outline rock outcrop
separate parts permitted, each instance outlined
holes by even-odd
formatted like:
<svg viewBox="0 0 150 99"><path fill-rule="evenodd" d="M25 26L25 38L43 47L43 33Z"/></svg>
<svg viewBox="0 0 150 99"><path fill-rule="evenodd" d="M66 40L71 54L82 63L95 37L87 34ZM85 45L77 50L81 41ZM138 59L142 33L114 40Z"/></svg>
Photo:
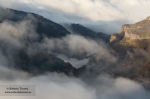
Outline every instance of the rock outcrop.
<svg viewBox="0 0 150 99"><path fill-rule="evenodd" d="M139 47L138 48L142 47L140 48L147 48L150 43L149 44L150 38L150 16L146 18L147 19L141 21L134 24L126 24L122 26L120 33L114 35L114 34L111 36L110 43L115 42L115 43L117 42L123 45L130 46L135 48ZM143 43L145 43L145 41L147 45L144 45L143 47Z"/></svg>
<svg viewBox="0 0 150 99"><path fill-rule="evenodd" d="M123 33L117 34L118 33L113 33L110 38L110 43L115 43L121 40L124 36L124 34Z"/></svg>
<svg viewBox="0 0 150 99"><path fill-rule="evenodd" d="M146 19L146 20L150 20L150 16L149 15Z"/></svg>
<svg viewBox="0 0 150 99"><path fill-rule="evenodd" d="M145 19L141 21L134 24L126 24L121 27L120 33L116 34L118 33L112 34L112 35L110 39L110 45L119 58L118 57L118 62L114 65L115 69L114 68L113 74L117 76L121 76L129 78L138 80L139 82L139 79L146 79L150 81L149 77L150 71L149 67L150 67L149 62L150 64L150 16ZM150 87L145 87L149 89L150 89ZM148 85L150 86L150 82Z"/></svg>

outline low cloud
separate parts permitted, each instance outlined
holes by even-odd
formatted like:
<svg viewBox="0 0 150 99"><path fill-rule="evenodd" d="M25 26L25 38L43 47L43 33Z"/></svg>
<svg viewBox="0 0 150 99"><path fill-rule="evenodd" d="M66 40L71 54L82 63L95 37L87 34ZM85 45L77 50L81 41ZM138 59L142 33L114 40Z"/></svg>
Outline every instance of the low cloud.
<svg viewBox="0 0 150 99"><path fill-rule="evenodd" d="M25 42L20 42L24 39L31 38L33 39L37 37L37 35L34 30L35 30L34 27L34 25L31 25L31 22L27 20L22 21L17 23L16 21L16 23L11 21L5 21L2 23L0 23L0 40L1 40L8 43L13 44L13 46L15 46L19 47Z"/></svg>
<svg viewBox="0 0 150 99"><path fill-rule="evenodd" d="M117 60L116 57L114 57L111 53L111 52L107 47L102 41L97 42L91 39L86 38L82 36L74 35L69 35L67 36L62 38L56 39L58 38L51 39L45 38L45 39L41 45L40 43L40 47L42 47L42 48L50 51L51 53L54 49L54 51L58 50L59 52L66 53L66 55L77 56L79 56L83 58L86 57L86 56L94 53L96 55L94 55L96 59L97 60L101 60L101 59L106 61L109 62L115 62Z"/></svg>
<svg viewBox="0 0 150 99"><path fill-rule="evenodd" d="M121 99L149 99L150 95L148 91L147 91L139 84L133 81L127 79L121 78L119 78L115 79L108 76L106 76L102 75L97 78L91 80L95 83L91 83L85 82L84 81L78 78L76 78L68 77L62 74L53 73L49 73L51 74L35 77L34 77L27 79L23 78L11 80L11 82L7 80L8 81L4 80L1 79L0 82L1 85L36 85L36 96L28 97L29 96L19 97L19 99L42 99L40 98L49 99L93 99ZM14 99L18 98L18 96L5 96L4 99ZM9 75L8 71L3 71L7 73L4 73L3 76L5 77ZM13 73L17 72L12 70ZM10 76L15 76L16 78L16 75L12 75Z"/></svg>
<svg viewBox="0 0 150 99"><path fill-rule="evenodd" d="M85 65L88 64L88 63L90 59L88 58L83 59L79 60L75 58L70 58L64 55L60 54L54 54L59 58L60 58L66 62L68 62L73 66L78 69L79 68L80 68Z"/></svg>

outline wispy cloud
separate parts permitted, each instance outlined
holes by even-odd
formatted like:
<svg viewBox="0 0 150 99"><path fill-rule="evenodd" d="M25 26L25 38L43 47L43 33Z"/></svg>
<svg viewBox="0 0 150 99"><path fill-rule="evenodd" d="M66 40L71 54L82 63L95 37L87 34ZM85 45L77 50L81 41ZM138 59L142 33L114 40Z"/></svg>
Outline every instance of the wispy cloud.
<svg viewBox="0 0 150 99"><path fill-rule="evenodd" d="M19 8L20 7L19 4L21 4L25 6L31 6L31 5L39 9L44 9L49 8L49 9L53 8L67 13L74 14L82 16L89 18L93 20L112 20L116 19L139 20L142 18L144 18L150 14L148 12L150 1L146 0L134 0L130 1L122 0L123 1L117 0L79 0L43 0L45 1L37 0L13 0L9 1L7 0L1 0L1 5L8 6L13 8L17 8L17 7L13 7L13 5L17 5L17 3ZM143 14L138 15L140 10ZM59 6L60 5L62 6Z"/></svg>
<svg viewBox="0 0 150 99"><path fill-rule="evenodd" d="M39 44L39 48L42 48L50 51L51 53L53 50L57 52L57 51L63 53L67 53L67 55L71 56L75 56L84 58L87 55L95 53L95 55L94 55L96 60L103 60L109 62L116 62L117 58L115 57L111 54L111 50L101 41L97 42L91 39L86 38L82 36L76 35L67 35L66 37L60 38L59 39L55 38L52 39L46 38L43 40L43 43Z"/></svg>
<svg viewBox="0 0 150 99"><path fill-rule="evenodd" d="M117 0L79 0L41 0L14 0L1 0L0 3L3 6L14 8L20 10L38 13L38 14L42 15L47 18L59 23L79 23L83 24L88 27L94 29L98 31L103 31L107 33L118 32L122 24L131 23L141 20L145 18L150 15L149 10L150 1L146 0L134 0L130 1L122 0L123 1ZM92 24L96 24L98 26L96 26ZM108 23L112 23L110 24L108 26ZM138 13L143 13L141 14ZM94 28L91 27L96 27Z"/></svg>
<svg viewBox="0 0 150 99"><path fill-rule="evenodd" d="M150 95L148 91L147 91L139 84L133 81L127 79L121 78L114 79L107 76L100 76L97 78L91 80L95 83L92 83L90 84L78 78L68 77L62 74L53 73L51 74L35 77L29 78L25 78L27 77L26 74L19 75L18 77L22 77L20 78L22 79L13 78L15 79L11 80L10 77L17 77L16 74L18 73L15 71L11 70L11 74L10 71L4 71L6 72L2 75L6 78L7 76L7 80L2 80L1 78L0 83L2 85L21 85L36 85L36 96L28 97L29 96L24 97L12 96L14 97L6 96L2 98L7 99L17 99L15 98L24 99L42 99L40 98L49 99L111 99L137 99L149 99Z"/></svg>

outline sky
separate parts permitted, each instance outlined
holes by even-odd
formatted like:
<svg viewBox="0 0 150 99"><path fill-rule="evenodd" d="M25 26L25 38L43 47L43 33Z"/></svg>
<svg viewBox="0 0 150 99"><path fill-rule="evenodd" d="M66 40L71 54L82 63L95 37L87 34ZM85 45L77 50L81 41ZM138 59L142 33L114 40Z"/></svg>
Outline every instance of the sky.
<svg viewBox="0 0 150 99"><path fill-rule="evenodd" d="M150 15L149 8L150 10L150 1L148 0L0 0L0 5L11 8L24 11L37 13L55 22L59 23L63 25L70 23L79 23L93 30L98 32L111 33L118 32L120 31L120 27L124 24L130 23L134 23L141 20L145 19L146 17Z"/></svg>

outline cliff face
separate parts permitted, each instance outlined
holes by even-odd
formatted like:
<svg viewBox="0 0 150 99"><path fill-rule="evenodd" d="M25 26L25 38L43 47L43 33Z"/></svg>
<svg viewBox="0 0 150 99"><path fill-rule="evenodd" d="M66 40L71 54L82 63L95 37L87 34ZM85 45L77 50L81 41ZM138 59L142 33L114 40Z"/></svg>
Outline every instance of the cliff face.
<svg viewBox="0 0 150 99"><path fill-rule="evenodd" d="M146 20L150 20L150 16L149 15L146 19Z"/></svg>
<svg viewBox="0 0 150 99"><path fill-rule="evenodd" d="M149 39L150 37L150 17L147 17L146 19L137 23L130 25L126 25L122 26L121 33L124 33L124 35L125 33L124 38L135 39Z"/></svg>
<svg viewBox="0 0 150 99"><path fill-rule="evenodd" d="M141 45L142 45L143 42L145 42L149 44L150 44L149 42L150 40L150 16L148 17L144 20L141 21L134 24L126 24L122 26L120 33L114 35L114 34L111 36L110 43L115 42L115 43L117 42L123 45L130 46L135 48L139 47L138 48L141 46L143 48ZM144 47L149 47L147 46L149 45L145 46Z"/></svg>
<svg viewBox="0 0 150 99"><path fill-rule="evenodd" d="M150 82L150 70L149 66L150 68L149 62L150 64L150 16L145 19L141 21L134 24L126 24L121 27L120 33L118 33L112 34L111 38L110 39L110 43L109 43L111 47L116 53L118 57L118 61L115 65L114 64L115 68L114 70L117 72L113 72L115 76L116 75L119 76L128 77L132 79L148 79ZM150 84L149 82L149 87L146 87L150 89Z"/></svg>

